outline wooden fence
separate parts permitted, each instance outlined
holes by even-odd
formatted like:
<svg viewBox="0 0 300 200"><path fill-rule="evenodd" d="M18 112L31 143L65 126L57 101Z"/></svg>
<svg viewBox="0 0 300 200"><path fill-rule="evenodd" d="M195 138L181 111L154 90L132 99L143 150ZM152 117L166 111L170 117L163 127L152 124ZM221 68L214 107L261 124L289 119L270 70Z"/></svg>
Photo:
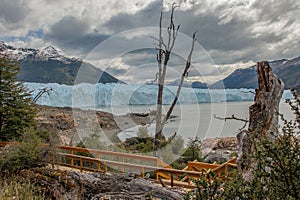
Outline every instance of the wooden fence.
<svg viewBox="0 0 300 200"><path fill-rule="evenodd" d="M230 179L232 173L236 167L236 157L227 162L222 164L212 163L214 164L205 163L196 161L188 162L188 166L182 170L174 169L163 161L155 157L150 156L108 151L91 149L82 148L70 146L57 146L61 151L51 155L48 159L48 163L77 169L83 171L106 172L110 171L115 172L121 172L123 173L131 171L140 173L143 178L147 172L155 172L155 177L156 181L164 185L178 186L188 188L196 187L191 180L200 178L205 173L212 171L217 174L218 178L223 179ZM17 145L20 143L4 142L0 142L0 146ZM79 155L81 154L87 154L85 155Z"/></svg>

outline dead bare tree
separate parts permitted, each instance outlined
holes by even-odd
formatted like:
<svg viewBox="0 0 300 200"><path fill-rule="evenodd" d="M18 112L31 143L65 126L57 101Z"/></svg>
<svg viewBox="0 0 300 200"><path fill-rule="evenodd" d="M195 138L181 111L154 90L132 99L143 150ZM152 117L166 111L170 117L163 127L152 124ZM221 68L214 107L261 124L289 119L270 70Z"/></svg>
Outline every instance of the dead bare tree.
<svg viewBox="0 0 300 200"><path fill-rule="evenodd" d="M159 23L159 37L154 39L159 43L155 45L158 52L157 51L156 57L158 65L158 72L156 76L157 77L158 87L157 107L156 114L156 125L154 143L154 156L159 157L159 151L161 140L165 139L162 131L163 131L164 126L171 115L176 104L178 100L181 89L184 79L187 75L191 64L191 59L194 48L194 46L196 39L196 32L193 33L192 41L192 45L188 56L186 62L181 78L180 82L177 89L176 95L165 116L163 118L162 111L162 106L163 102L162 100L165 80L168 64L172 51L174 47L177 36L180 26L179 24L176 28L173 20L175 8L179 7L175 4L173 4L172 7L170 19L170 23L167 29L167 39L165 43L162 32L163 30L162 23L162 11L161 13Z"/></svg>
<svg viewBox="0 0 300 200"><path fill-rule="evenodd" d="M257 63L258 88L256 92L254 100L254 104L249 107L249 125L248 130L241 139L241 143L239 144L241 148L241 154L237 162L239 170L242 174L245 180L252 180L252 169L255 165L255 161L251 158L250 153L254 151L254 148L250 137L258 133L257 140L265 136L272 138L272 133L276 132L278 125L278 116L279 104L284 88L284 83L273 73L271 68L268 62L263 61Z"/></svg>

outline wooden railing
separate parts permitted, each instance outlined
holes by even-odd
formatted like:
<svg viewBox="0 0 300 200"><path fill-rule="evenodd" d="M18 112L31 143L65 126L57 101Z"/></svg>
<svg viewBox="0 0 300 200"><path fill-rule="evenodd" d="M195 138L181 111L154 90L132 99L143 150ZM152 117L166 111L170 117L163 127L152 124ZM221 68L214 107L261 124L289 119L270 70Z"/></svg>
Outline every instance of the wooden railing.
<svg viewBox="0 0 300 200"><path fill-rule="evenodd" d="M214 172L218 177L220 179L230 178L233 174L235 168L236 169L237 167L236 162L237 158L235 157L230 160L222 164L214 163L212 164L195 161L191 162L188 162L188 166L184 169L186 170L193 171L204 172L206 173L210 171Z"/></svg>
<svg viewBox="0 0 300 200"><path fill-rule="evenodd" d="M81 171L86 170L86 171L105 172L111 171L122 172L122 173L131 171L140 173L143 178L146 172L155 172L155 177L156 181L164 185L181 186L179 187L191 188L195 187L191 180L200 178L202 174L212 171L221 179L230 179L232 175L232 168L236 168L236 158L220 165L216 163L210 164L196 161L188 162L188 166L182 170L174 169L170 166L158 158L144 155L140 155L118 152L90 149L68 146L57 146L63 152L58 152L52 155L48 159L49 163L72 168L77 169ZM0 146L16 145L21 143L4 142L0 142ZM81 153L88 153L90 156L77 155ZM147 164L143 163L147 162Z"/></svg>
<svg viewBox="0 0 300 200"><path fill-rule="evenodd" d="M125 172L131 169L135 169L135 171L140 171L143 178L146 171L154 171L159 168L171 168L170 166L159 159L158 158L144 155L140 155L118 152L90 149L76 147L66 146L58 146L59 149L68 151L70 153L57 153L52 160L57 164L64 165L69 167L76 168L82 170L97 171L101 171L106 172L110 169L115 171L114 167L118 167L121 168L120 172ZM80 153L88 153L94 157L90 157L78 155ZM91 165L84 165L88 163ZM148 164L143 164L145 162Z"/></svg>

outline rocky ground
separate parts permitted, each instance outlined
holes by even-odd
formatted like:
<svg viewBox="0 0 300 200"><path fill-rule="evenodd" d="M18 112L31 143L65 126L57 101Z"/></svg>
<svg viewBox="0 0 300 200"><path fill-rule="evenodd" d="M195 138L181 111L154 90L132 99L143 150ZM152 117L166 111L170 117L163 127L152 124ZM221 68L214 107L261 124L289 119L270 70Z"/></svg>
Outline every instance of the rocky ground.
<svg viewBox="0 0 300 200"><path fill-rule="evenodd" d="M211 153L219 153L227 155L229 155L234 152L237 152L238 150L238 142L236 137L228 137L224 138L208 138L203 140L201 144L201 149L202 153L204 156Z"/></svg>
<svg viewBox="0 0 300 200"><path fill-rule="evenodd" d="M38 112L36 119L38 124L39 128L56 133L59 137L62 144L70 145L79 142L80 138L86 137L92 134L96 131L104 135L105 138L111 142L115 143L120 141L117 136L120 131L138 125L142 125L148 123L152 120L152 116L148 114L131 113L124 115L114 115L110 113L101 111L86 110L74 109L67 107L60 108L56 107L42 106L37 106Z"/></svg>

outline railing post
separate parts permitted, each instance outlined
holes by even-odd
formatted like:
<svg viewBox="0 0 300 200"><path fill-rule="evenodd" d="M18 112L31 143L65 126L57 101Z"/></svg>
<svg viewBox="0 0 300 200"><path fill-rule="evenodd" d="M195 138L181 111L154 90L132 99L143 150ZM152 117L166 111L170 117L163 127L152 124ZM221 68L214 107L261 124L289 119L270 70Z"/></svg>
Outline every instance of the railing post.
<svg viewBox="0 0 300 200"><path fill-rule="evenodd" d="M97 153L97 157L98 161L97 163L98 165L98 169L97 167L99 173L101 170L101 166L100 157L100 153Z"/></svg>
<svg viewBox="0 0 300 200"><path fill-rule="evenodd" d="M74 164L74 160L75 159L71 158L71 165L73 168ZM73 155L74 155L74 150L70 150L70 154Z"/></svg>
<svg viewBox="0 0 300 200"><path fill-rule="evenodd" d="M125 163L124 156L122 156L122 163ZM125 170L123 166L122 169L122 173L125 173Z"/></svg>

